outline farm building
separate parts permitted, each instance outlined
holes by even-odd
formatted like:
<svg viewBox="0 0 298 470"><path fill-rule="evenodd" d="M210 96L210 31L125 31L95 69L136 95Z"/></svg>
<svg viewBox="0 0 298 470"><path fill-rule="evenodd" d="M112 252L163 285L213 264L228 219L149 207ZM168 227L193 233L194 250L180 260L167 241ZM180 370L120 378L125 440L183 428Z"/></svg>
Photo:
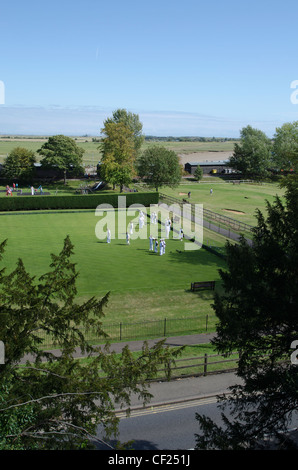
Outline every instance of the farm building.
<svg viewBox="0 0 298 470"><path fill-rule="evenodd" d="M231 173L233 172L232 168L231 168L227 166L228 160L223 160L221 161L217 161L195 162L189 162L185 163L184 169L191 174L194 174L195 170L199 165L202 169L204 174Z"/></svg>

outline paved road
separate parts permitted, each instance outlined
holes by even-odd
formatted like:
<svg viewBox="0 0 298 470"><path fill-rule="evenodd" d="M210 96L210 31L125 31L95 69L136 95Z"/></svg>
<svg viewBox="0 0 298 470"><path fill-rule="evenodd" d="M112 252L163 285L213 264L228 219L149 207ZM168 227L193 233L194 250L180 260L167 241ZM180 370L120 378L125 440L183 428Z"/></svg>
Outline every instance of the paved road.
<svg viewBox="0 0 298 470"><path fill-rule="evenodd" d="M198 344L209 343L214 336L212 332L211 334L200 334L181 336L170 337L165 339L165 345L174 347L178 347L184 345L194 345ZM127 345L128 345L131 351L140 351L145 340L139 340L137 341L125 341L117 343L111 343L110 348L111 352L121 353L122 349ZM161 340L166 338L158 338L156 339L147 340L148 346L151 347ZM79 358L83 356L79 348L74 352L74 357ZM21 362L23 363L28 360L32 360L32 355L25 355ZM51 352L54 354L59 355L59 350L52 350Z"/></svg>

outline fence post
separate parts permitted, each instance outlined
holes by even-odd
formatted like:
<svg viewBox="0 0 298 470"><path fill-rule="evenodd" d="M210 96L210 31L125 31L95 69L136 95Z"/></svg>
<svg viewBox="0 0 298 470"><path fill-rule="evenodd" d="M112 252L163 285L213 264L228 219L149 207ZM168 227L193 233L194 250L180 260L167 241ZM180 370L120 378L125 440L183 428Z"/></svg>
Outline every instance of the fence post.
<svg viewBox="0 0 298 470"><path fill-rule="evenodd" d="M166 317L164 320L164 335L163 335L165 338L166 334Z"/></svg>
<svg viewBox="0 0 298 470"><path fill-rule="evenodd" d="M207 374L207 360L208 356L206 352L204 355L204 376L208 375Z"/></svg>

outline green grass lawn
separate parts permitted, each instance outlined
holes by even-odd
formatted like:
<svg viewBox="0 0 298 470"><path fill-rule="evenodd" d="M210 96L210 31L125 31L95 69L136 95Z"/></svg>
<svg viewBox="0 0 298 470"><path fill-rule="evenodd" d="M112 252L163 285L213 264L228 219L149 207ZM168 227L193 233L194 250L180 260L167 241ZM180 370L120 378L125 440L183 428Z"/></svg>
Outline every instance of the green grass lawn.
<svg viewBox="0 0 298 470"><path fill-rule="evenodd" d="M114 239L110 245L95 236L95 227L99 219L94 212L86 212L62 213L56 212L23 214L17 213L0 215L0 240L8 239L8 243L2 264L10 272L14 269L18 258L22 258L28 271L38 277L49 269L51 253L58 254L62 247L65 236L69 235L74 246L74 260L80 273L78 281L78 298L83 300L94 295L101 297L107 292L111 292L110 302L106 311L106 321L143 321L171 317L178 318L202 314L213 313L211 306L213 291L194 293L189 292L191 282L198 280L220 280L218 269L226 267L224 261L202 248L194 251L184 251L182 241L171 239L167 241L166 252L163 256L150 252L148 239L131 240L131 245L126 245L126 239ZM213 234L208 234L210 240Z"/></svg>
<svg viewBox="0 0 298 470"><path fill-rule="evenodd" d="M189 202L194 203L203 204L204 208L228 217L241 221L250 225L256 225L255 213L257 208L266 213L266 200L272 203L276 195L283 197L284 191L280 188L278 184L236 184L228 183L216 184L217 180L214 180L214 185L212 182L206 183L181 183L178 188L173 189L164 187L159 190L170 196L180 198L184 198L188 199L187 195L190 190L191 194ZM213 188L213 194L210 196L210 188Z"/></svg>

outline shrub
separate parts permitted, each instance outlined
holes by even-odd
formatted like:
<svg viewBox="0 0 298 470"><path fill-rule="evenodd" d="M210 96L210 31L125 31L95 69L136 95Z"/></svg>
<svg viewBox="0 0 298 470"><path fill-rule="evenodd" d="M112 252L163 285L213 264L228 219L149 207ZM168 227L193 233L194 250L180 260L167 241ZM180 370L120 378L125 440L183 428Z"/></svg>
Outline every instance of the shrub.
<svg viewBox="0 0 298 470"><path fill-rule="evenodd" d="M127 207L133 204L141 204L146 207L152 204L157 204L159 199L159 194L151 192L149 193L138 193L87 195L41 196L37 195L33 196L4 197L0 198L0 211L15 211L38 210L76 209L96 209L97 206L104 203L109 204L116 208L118 207L118 196L126 196L126 207Z"/></svg>

